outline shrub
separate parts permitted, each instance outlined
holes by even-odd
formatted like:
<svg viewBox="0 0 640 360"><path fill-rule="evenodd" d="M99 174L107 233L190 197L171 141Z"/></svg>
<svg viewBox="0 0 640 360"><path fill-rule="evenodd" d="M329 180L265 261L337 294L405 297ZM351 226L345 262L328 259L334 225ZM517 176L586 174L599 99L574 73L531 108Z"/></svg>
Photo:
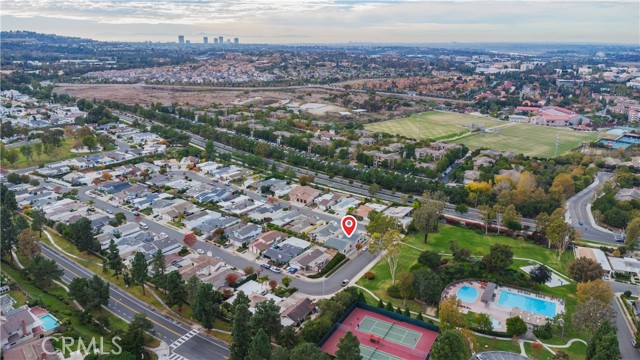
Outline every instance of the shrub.
<svg viewBox="0 0 640 360"><path fill-rule="evenodd" d="M366 272L364 275L364 277L368 280L374 280L376 277L374 273L372 272Z"/></svg>
<svg viewBox="0 0 640 360"><path fill-rule="evenodd" d="M632 294L632 292L628 290L626 291L625 291L623 295L624 295L625 298L630 298Z"/></svg>
<svg viewBox="0 0 640 360"><path fill-rule="evenodd" d="M544 327L541 327L534 330L533 329L533 333L537 338L542 339L544 340L549 339L552 337L552 334L545 329Z"/></svg>
<svg viewBox="0 0 640 360"><path fill-rule="evenodd" d="M387 294L393 298L400 299L402 298L402 297L398 288L397 285L391 285L387 290Z"/></svg>

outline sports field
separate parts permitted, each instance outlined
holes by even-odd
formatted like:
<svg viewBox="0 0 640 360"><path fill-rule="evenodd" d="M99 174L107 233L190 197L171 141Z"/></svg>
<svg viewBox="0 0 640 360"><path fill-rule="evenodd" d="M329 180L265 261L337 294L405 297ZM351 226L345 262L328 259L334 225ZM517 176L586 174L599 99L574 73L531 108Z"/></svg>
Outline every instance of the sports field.
<svg viewBox="0 0 640 360"><path fill-rule="evenodd" d="M524 124L513 123L499 127L497 133L476 133L451 141L454 143L463 144L471 149L486 148L501 151L510 151L530 156L549 158L554 156L555 151L556 137L559 133L559 138L558 155L561 155L580 146L583 141L592 141L598 139L601 135L596 132L582 132L564 128L558 128Z"/></svg>
<svg viewBox="0 0 640 360"><path fill-rule="evenodd" d="M410 117L368 124L364 126L368 130L402 135L411 138L427 138L435 140L448 138L466 133L470 131L471 127L491 127L505 123L501 121L487 118L455 113L430 111L411 115Z"/></svg>

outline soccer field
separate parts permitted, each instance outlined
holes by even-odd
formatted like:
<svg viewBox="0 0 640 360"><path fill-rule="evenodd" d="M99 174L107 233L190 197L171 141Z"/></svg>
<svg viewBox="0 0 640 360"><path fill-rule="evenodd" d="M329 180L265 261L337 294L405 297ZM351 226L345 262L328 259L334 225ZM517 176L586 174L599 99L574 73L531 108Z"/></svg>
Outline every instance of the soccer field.
<svg viewBox="0 0 640 360"><path fill-rule="evenodd" d="M373 131L402 135L411 138L427 138L436 140L463 134L470 131L471 126L488 128L497 125L504 124L504 122L497 120L463 114L431 111L412 115L410 117L368 124L364 125L366 129Z"/></svg>
<svg viewBox="0 0 640 360"><path fill-rule="evenodd" d="M471 149L486 148L501 151L510 151L530 156L550 158L554 156L555 151L556 137L558 133L560 141L558 148L558 155L561 155L580 146L583 141L592 141L598 139L601 135L596 132L581 132L563 128L557 128L515 123L500 127L498 133L477 133L452 141L454 143L463 144Z"/></svg>

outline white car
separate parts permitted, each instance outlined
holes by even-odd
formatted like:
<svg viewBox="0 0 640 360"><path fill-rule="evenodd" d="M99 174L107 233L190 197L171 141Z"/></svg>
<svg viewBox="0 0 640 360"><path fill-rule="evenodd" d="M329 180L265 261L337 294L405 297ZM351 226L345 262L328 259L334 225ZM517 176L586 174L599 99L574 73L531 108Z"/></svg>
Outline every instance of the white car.
<svg viewBox="0 0 640 360"><path fill-rule="evenodd" d="M195 251L199 254L203 254L206 252L202 249L198 249Z"/></svg>

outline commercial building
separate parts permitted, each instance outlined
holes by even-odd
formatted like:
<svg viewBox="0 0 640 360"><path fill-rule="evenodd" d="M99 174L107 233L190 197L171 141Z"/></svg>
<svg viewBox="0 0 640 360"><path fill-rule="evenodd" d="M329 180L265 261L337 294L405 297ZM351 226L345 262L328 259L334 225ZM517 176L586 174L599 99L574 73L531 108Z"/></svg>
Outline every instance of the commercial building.
<svg viewBox="0 0 640 360"><path fill-rule="evenodd" d="M208 37L206 36L203 37L203 42L204 44L208 44Z"/></svg>
<svg viewBox="0 0 640 360"><path fill-rule="evenodd" d="M223 36L219 36L218 38L218 42L219 44L223 44L224 42Z"/></svg>
<svg viewBox="0 0 640 360"><path fill-rule="evenodd" d="M239 44L239 38L235 37L237 38L234 38L234 44Z"/></svg>
<svg viewBox="0 0 640 360"><path fill-rule="evenodd" d="M179 35L178 38L178 43L180 44L184 44L184 35Z"/></svg>

